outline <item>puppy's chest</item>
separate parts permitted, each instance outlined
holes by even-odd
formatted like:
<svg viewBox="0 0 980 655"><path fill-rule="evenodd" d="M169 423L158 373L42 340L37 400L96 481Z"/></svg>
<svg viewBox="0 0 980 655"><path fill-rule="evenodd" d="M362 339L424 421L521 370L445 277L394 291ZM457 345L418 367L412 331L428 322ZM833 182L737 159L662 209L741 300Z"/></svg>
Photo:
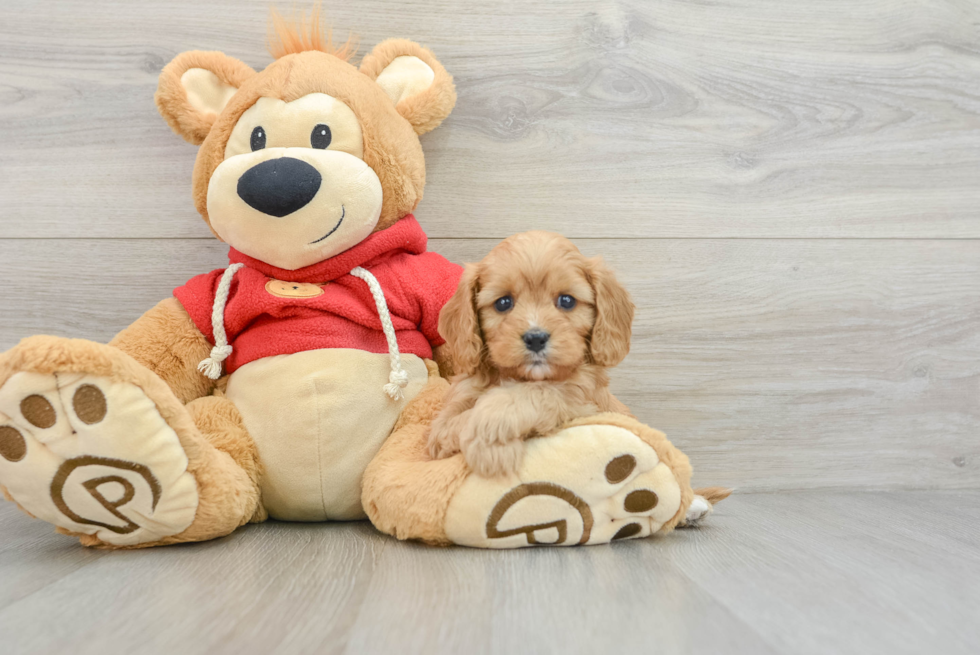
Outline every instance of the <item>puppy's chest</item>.
<svg viewBox="0 0 980 655"><path fill-rule="evenodd" d="M560 381L541 381L527 382L507 380L501 382L500 387L508 391L514 398L515 402L546 403L550 405L556 405L564 410L563 414L568 418L588 415L595 412L596 406L596 386L588 381L575 379ZM582 407L582 412L576 412L576 407Z"/></svg>

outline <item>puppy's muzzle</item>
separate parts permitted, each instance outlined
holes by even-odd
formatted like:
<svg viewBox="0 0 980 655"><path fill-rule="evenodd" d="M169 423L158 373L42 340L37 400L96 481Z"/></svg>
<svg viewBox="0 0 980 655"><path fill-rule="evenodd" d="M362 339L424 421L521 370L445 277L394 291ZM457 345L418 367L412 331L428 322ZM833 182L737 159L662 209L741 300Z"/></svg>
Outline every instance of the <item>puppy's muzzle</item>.
<svg viewBox="0 0 980 655"><path fill-rule="evenodd" d="M316 196L322 181L322 177L315 167L304 161L289 156L265 161L254 166L245 172L238 181L237 192L240 198L251 207L262 213L277 217L284 217L304 207Z"/></svg>
<svg viewBox="0 0 980 655"><path fill-rule="evenodd" d="M538 330L534 330L524 333L523 340L528 350L532 351L534 353L540 353L545 347L550 338L550 334L546 332Z"/></svg>

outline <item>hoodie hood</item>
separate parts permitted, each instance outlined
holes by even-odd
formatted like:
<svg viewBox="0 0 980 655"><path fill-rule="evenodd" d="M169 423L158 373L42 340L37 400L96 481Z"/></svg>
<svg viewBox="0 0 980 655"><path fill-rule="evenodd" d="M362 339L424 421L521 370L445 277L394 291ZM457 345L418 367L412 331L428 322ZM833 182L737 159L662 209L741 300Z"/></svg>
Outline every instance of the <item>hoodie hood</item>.
<svg viewBox="0 0 980 655"><path fill-rule="evenodd" d="M231 247L229 251L230 264L242 264L271 278L288 282L321 283L335 280L350 273L357 266L368 266L377 259L400 253L419 254L426 252L427 237L414 216L409 214L390 227L375 233L351 248L333 257L309 266L294 270L289 270L276 267L244 254Z"/></svg>

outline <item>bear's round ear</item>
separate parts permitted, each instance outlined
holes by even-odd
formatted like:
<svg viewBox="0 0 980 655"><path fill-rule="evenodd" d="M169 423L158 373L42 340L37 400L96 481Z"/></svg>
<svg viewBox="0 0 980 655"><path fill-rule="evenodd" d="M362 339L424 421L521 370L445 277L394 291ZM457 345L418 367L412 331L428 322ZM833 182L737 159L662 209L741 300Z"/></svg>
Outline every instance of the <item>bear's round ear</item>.
<svg viewBox="0 0 980 655"><path fill-rule="evenodd" d="M161 72L155 98L158 110L173 130L189 142L199 146L204 141L218 115L238 89L255 71L241 61L218 52L190 51L179 54Z"/></svg>
<svg viewBox="0 0 980 655"><path fill-rule="evenodd" d="M361 62L360 71L376 82L392 100L398 113L410 123L417 134L423 134L436 128L451 112L456 102L456 95L452 77L429 50L411 41L400 39L390 39L379 44Z"/></svg>

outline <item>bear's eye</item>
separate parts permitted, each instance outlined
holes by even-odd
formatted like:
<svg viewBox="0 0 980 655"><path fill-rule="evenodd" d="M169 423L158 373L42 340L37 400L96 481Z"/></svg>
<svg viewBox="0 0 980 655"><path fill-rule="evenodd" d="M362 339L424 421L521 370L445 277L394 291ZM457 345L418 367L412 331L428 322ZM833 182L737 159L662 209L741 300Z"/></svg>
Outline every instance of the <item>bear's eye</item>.
<svg viewBox="0 0 980 655"><path fill-rule="evenodd" d="M311 134L311 144L314 149L325 149L330 145L332 138L331 130L326 124L317 124L314 128Z"/></svg>
<svg viewBox="0 0 980 655"><path fill-rule="evenodd" d="M509 310L513 307L513 298L509 295L507 295L497 299L494 303L494 307L497 312L503 313Z"/></svg>
<svg viewBox="0 0 980 655"><path fill-rule="evenodd" d="M567 310L571 310L576 306L577 302L573 296L564 294L558 296L556 303L557 307L561 309Z"/></svg>
<svg viewBox="0 0 980 655"><path fill-rule="evenodd" d="M253 128L250 138L250 145L253 152L257 150L264 149L266 146L266 131L260 126Z"/></svg>

